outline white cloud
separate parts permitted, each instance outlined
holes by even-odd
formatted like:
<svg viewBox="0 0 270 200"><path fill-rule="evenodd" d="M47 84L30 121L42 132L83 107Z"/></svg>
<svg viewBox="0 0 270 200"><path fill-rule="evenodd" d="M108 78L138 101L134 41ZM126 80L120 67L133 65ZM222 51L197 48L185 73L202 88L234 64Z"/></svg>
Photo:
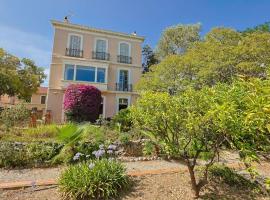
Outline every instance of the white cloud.
<svg viewBox="0 0 270 200"><path fill-rule="evenodd" d="M11 27L0 25L0 48L3 48L10 53L21 58L25 57L34 60L38 66L45 67L45 72L48 76L49 74L49 70L51 55L51 47L52 43L49 39L44 36L35 33L27 32ZM48 77L47 78L43 85L48 85Z"/></svg>

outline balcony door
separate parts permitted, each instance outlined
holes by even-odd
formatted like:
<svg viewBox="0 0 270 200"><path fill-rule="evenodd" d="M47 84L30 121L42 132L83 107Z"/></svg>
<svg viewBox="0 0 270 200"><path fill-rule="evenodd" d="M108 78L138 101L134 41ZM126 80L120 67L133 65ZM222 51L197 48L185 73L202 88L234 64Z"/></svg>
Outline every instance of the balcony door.
<svg viewBox="0 0 270 200"><path fill-rule="evenodd" d="M122 91L128 91L129 81L129 71L127 70L120 70L119 73L119 89Z"/></svg>
<svg viewBox="0 0 270 200"><path fill-rule="evenodd" d="M78 35L70 35L68 51L67 54L70 56L77 57L81 57L82 55L81 56L82 46L82 37Z"/></svg>

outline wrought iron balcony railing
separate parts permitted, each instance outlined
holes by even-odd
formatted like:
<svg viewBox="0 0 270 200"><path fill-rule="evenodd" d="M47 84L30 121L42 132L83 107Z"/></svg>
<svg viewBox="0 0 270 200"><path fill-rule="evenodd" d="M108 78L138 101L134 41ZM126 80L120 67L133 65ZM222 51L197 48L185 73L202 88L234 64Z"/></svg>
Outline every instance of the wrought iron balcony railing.
<svg viewBox="0 0 270 200"><path fill-rule="evenodd" d="M121 91L132 92L133 89L132 84L117 83L116 84L116 91Z"/></svg>
<svg viewBox="0 0 270 200"><path fill-rule="evenodd" d="M78 49L74 49L66 48L66 56L74 57L78 57L82 58L83 56L83 50Z"/></svg>
<svg viewBox="0 0 270 200"><path fill-rule="evenodd" d="M132 57L120 55L118 55L117 58L118 62L121 63L132 64Z"/></svg>
<svg viewBox="0 0 270 200"><path fill-rule="evenodd" d="M97 52L93 51L92 53L92 57L93 59L102 60L107 60L107 62L110 58L110 54L105 52Z"/></svg>

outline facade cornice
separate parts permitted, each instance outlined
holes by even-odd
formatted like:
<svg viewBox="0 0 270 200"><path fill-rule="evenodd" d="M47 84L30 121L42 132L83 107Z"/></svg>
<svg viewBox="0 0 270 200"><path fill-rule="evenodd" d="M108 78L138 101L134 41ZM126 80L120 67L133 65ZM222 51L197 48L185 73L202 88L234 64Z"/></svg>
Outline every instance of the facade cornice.
<svg viewBox="0 0 270 200"><path fill-rule="evenodd" d="M56 28L69 29L76 31L83 31L93 33L102 34L107 35L114 36L131 40L134 40L142 42L144 41L144 37L143 36L139 36L130 34L123 33L111 31L110 30L106 30L98 29L86 26L80 25L64 22L57 21L55 20L51 20L52 25Z"/></svg>

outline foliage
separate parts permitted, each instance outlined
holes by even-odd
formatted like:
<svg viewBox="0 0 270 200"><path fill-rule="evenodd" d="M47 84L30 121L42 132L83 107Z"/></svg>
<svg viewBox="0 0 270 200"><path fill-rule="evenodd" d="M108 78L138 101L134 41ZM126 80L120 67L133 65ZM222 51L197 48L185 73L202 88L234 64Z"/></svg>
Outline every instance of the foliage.
<svg viewBox="0 0 270 200"><path fill-rule="evenodd" d="M3 140L0 144L0 167L8 168L19 167L24 167L51 165L51 159L56 155L57 155L62 147L62 145L56 143L42 142L21 143L17 142L3 142Z"/></svg>
<svg viewBox="0 0 270 200"><path fill-rule="evenodd" d="M151 66L156 65L154 64L158 64L159 61L158 60L156 55L152 49L149 45L145 45L142 50L143 62L142 67L143 65L144 72L148 72Z"/></svg>
<svg viewBox="0 0 270 200"><path fill-rule="evenodd" d="M222 84L218 84L213 87L204 87L200 90L188 89L180 95L170 95L167 93L160 93L148 92L142 93L142 97L137 102L135 106L131 109L135 124L144 131L147 136L160 145L167 154L183 158L188 167L195 196L199 196L200 189L207 183L208 173L209 168L215 161L215 159L222 147L229 146L239 151L239 153L244 162L249 163L255 160L259 160L258 152L265 152L269 151L270 142L269 129L270 119L269 102L270 80L253 79L248 82L244 81L235 81L232 85ZM207 160L205 167L204 176L197 182L194 170L198 158L203 155Z"/></svg>
<svg viewBox="0 0 270 200"><path fill-rule="evenodd" d="M157 53L161 59L164 59L167 55L183 54L194 42L199 40L200 38L199 33L201 28L201 24L194 24L184 25L180 24L178 25L169 27L164 30L158 43L157 49Z"/></svg>
<svg viewBox="0 0 270 200"><path fill-rule="evenodd" d="M99 160L82 163L74 166L70 166L67 170L62 173L60 177L59 184L60 189L63 193L63 197L66 199L106 199L118 196L120 191L125 189L128 186L129 182L128 176L126 175L124 166L118 162L113 160L101 159L103 160Z"/></svg>
<svg viewBox="0 0 270 200"><path fill-rule="evenodd" d="M236 171L228 167L220 165L214 165L209 169L210 177L211 179L216 180L214 179L219 179L230 186L234 186L240 189L240 188L251 189L255 189L255 188L259 189L257 185L236 172Z"/></svg>
<svg viewBox="0 0 270 200"><path fill-rule="evenodd" d="M152 143L154 142L148 141L144 143L143 152L144 155L149 156L154 154L155 150L155 145Z"/></svg>
<svg viewBox="0 0 270 200"><path fill-rule="evenodd" d="M126 132L130 130L131 130L132 124L132 120L130 114L130 110L128 109L123 109L121 110L112 118L111 123L112 126L117 128L121 132Z"/></svg>
<svg viewBox="0 0 270 200"><path fill-rule="evenodd" d="M120 142L123 144L127 144L131 139L131 137L129 133L121 133L119 137Z"/></svg>
<svg viewBox="0 0 270 200"><path fill-rule="evenodd" d="M87 121L94 122L98 119L99 115L99 110L101 103L101 93L96 87L87 85L79 85L75 84L77 85L71 85L66 89L64 99L64 108L68 121L81 122Z"/></svg>
<svg viewBox="0 0 270 200"><path fill-rule="evenodd" d="M58 132L58 128L62 126L60 126L55 124L49 124L47 125L42 125L38 126L35 128L28 128L23 131L23 136L30 138L55 138L57 136Z"/></svg>
<svg viewBox="0 0 270 200"><path fill-rule="evenodd" d="M20 59L8 53L1 48L0 49L0 96L6 94L10 96L17 96L22 99L29 100L32 94L37 91L37 89L46 77L45 73L43 68L37 66L32 60L24 58L20 60Z"/></svg>
<svg viewBox="0 0 270 200"><path fill-rule="evenodd" d="M22 104L19 104L9 108L5 108L5 109L1 111L0 116L0 121L7 127L5 128L10 128L14 126L18 126L28 122L29 121L30 113L28 109Z"/></svg>
<svg viewBox="0 0 270 200"><path fill-rule="evenodd" d="M267 73L270 66L270 54L269 50L270 46L270 33L262 32L255 32L251 34L244 35L232 29L222 28L215 28L208 33L202 41L195 42L183 55L170 56L166 58L147 73L145 73L137 85L137 89L143 91L149 91L168 92L172 94L180 93L190 87L193 87L198 90L204 86L212 86L220 82L231 84L235 78L241 77L246 80L254 77L264 79L268 77Z"/></svg>
<svg viewBox="0 0 270 200"><path fill-rule="evenodd" d="M242 33L247 34L253 33L256 32L270 32L270 22L264 22L266 23L262 24L256 26L252 28L247 28L246 30L242 31Z"/></svg>
<svg viewBox="0 0 270 200"><path fill-rule="evenodd" d="M270 191L270 178L267 178L265 183L266 187L266 189Z"/></svg>

